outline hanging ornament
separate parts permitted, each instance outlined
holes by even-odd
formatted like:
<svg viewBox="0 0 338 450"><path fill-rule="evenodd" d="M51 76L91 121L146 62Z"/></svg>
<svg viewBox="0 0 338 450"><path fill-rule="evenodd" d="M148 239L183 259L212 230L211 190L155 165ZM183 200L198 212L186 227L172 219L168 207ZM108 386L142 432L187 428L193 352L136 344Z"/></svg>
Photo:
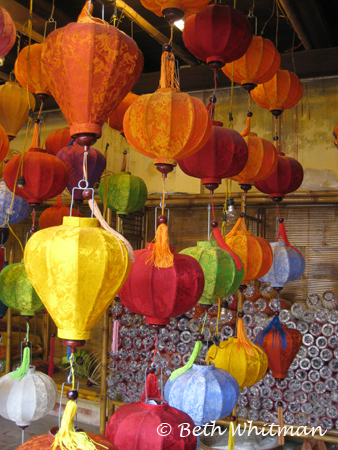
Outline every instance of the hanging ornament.
<svg viewBox="0 0 338 450"><path fill-rule="evenodd" d="M2 58L6 56L13 47L15 43L16 39L16 28L14 23L9 13L4 8L0 8L0 57Z"/></svg>
<svg viewBox="0 0 338 450"><path fill-rule="evenodd" d="M93 5L87 1L76 23L71 23L50 33L45 41L42 56L42 72L47 78L50 91L60 107L70 127L70 134L78 143L88 146L93 145L102 132L101 127L108 118L135 84L143 68L143 57L134 40L115 27L100 19L91 17Z"/></svg>
<svg viewBox="0 0 338 450"><path fill-rule="evenodd" d="M334 143L337 149L338 147L338 122L335 126L333 131Z"/></svg>
<svg viewBox="0 0 338 450"><path fill-rule="evenodd" d="M72 140L72 139L70 135L70 129L69 127L65 127L60 129L59 129L52 132L48 135L45 142L46 152L49 154L56 156L59 151L70 144Z"/></svg>
<svg viewBox="0 0 338 450"><path fill-rule="evenodd" d="M186 19L182 36L185 46L195 57L207 63L211 69L216 70L221 68L227 63L237 60L243 56L249 47L252 40L253 34L250 24L242 12L229 6L218 4L213 4L206 7L202 12L192 15Z"/></svg>
<svg viewBox="0 0 338 450"><path fill-rule="evenodd" d="M107 121L108 124L111 128L120 132L122 136L124 136L123 123L124 116L127 110L132 104L135 100L139 98L139 96L130 92L126 95L126 96L113 112L111 114Z"/></svg>
<svg viewBox="0 0 338 450"><path fill-rule="evenodd" d="M56 201L54 205L44 210L41 215L39 219L39 226L40 230L51 227L58 226L62 225L63 217L67 216L82 217L82 214L75 209L70 210L70 206L62 204L61 194L59 194Z"/></svg>
<svg viewBox="0 0 338 450"><path fill-rule="evenodd" d="M280 66L281 58L279 53L272 42L259 36L253 36L249 47L244 55L240 58L231 63L226 64L222 69L225 75L236 83L240 83L245 90L250 91L260 84L268 82L276 73Z"/></svg>

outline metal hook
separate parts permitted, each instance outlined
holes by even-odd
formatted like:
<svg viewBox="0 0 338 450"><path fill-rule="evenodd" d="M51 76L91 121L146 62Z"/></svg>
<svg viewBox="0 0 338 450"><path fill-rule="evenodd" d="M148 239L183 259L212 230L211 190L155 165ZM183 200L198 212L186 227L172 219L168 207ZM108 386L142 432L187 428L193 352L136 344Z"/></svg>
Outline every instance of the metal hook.
<svg viewBox="0 0 338 450"><path fill-rule="evenodd" d="M83 191L86 190L90 190L92 193L92 201L94 201L94 189L89 187L89 184L87 180L83 179L81 179L78 183L78 187L74 187L72 190L71 202L70 209L70 218L72 215L72 211L74 200L74 192L77 190ZM91 213L91 218L93 218L93 209ZM84 187L80 184L84 183L85 185Z"/></svg>
<svg viewBox="0 0 338 450"><path fill-rule="evenodd" d="M102 0L96 0L99 1L102 5L102 20L104 20L104 2L103 4ZM92 0L89 0L88 11L90 14L91 3L92 5Z"/></svg>

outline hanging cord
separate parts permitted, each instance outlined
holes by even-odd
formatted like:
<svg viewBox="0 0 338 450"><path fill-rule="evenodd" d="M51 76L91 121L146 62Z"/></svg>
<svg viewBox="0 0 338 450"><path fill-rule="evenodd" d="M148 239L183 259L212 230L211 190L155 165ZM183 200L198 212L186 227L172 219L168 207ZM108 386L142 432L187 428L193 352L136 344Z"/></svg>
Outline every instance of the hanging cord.
<svg viewBox="0 0 338 450"><path fill-rule="evenodd" d="M235 65L234 67L234 62L232 62L232 67L231 86L230 98L229 115L229 128L232 129L233 129L233 113L232 115L233 109L233 104L234 86L234 71Z"/></svg>
<svg viewBox="0 0 338 450"><path fill-rule="evenodd" d="M260 36L263 36L264 32L265 29L270 20L272 19L275 13L276 5L276 0L274 0L273 3L273 9L271 14L267 21L265 23L261 31Z"/></svg>
<svg viewBox="0 0 338 450"><path fill-rule="evenodd" d="M275 46L277 50L278 48L278 38L279 22L279 8L277 4L276 13L276 35Z"/></svg>

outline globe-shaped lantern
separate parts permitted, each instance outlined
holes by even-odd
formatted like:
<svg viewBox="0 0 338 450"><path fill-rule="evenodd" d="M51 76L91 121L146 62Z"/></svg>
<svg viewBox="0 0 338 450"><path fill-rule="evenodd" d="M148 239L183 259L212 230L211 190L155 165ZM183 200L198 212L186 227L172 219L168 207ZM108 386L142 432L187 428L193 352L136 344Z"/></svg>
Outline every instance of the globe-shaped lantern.
<svg viewBox="0 0 338 450"><path fill-rule="evenodd" d="M197 58L206 62L213 69L219 69L227 63L237 60L243 56L247 50L251 42L253 34L250 24L242 12L229 6L217 4L213 4L208 6L200 13L192 15L186 19L182 36L186 48Z"/></svg>
<svg viewBox="0 0 338 450"><path fill-rule="evenodd" d="M192 431L195 425L191 418L185 413L168 405L167 402L153 399L153 403L142 401L121 406L117 410L109 420L106 429L105 435L117 448L125 450L146 449L155 449L168 450L172 449L183 450L196 450L197 440ZM165 424L172 431L169 433L159 433L160 427ZM185 424L187 436L183 438L180 434L181 429L180 424Z"/></svg>
<svg viewBox="0 0 338 450"><path fill-rule="evenodd" d="M30 425L32 421L38 420L51 413L56 403L58 392L57 386L50 376L36 370L34 366L30 366L26 374L21 380L11 378L11 373L0 378L0 413L4 418L15 422L17 426L25 428Z"/></svg>
<svg viewBox="0 0 338 450"><path fill-rule="evenodd" d="M206 144L196 153L179 161L179 166L184 173L195 178L201 178L202 184L213 192L218 186L223 178L231 178L240 173L244 168L247 162L248 156L248 149L246 143L239 133L231 129L223 128L223 124L220 122L213 121L212 132L210 137Z"/></svg>
<svg viewBox="0 0 338 450"><path fill-rule="evenodd" d="M152 263L146 261L151 257L152 251L152 244L147 244L147 248L143 250L138 250L134 252L135 256L135 261L133 265L129 276L119 294L120 299L125 306L132 311L138 314L145 315L147 323L157 325L165 325L169 324L170 318L183 314L191 309L199 301L204 289L204 278L203 271L199 263L191 256L174 253L174 263L173 267L165 268L157 268Z"/></svg>
<svg viewBox="0 0 338 450"><path fill-rule="evenodd" d="M232 294L238 289L242 282L244 274L244 270L243 265L239 271L232 255L228 252L220 247L216 241L201 241L197 243L197 247L191 247L183 250L179 253L191 256L197 260L201 266L204 274L205 284L204 291L198 303L212 305L218 298L222 298Z"/></svg>
<svg viewBox="0 0 338 450"><path fill-rule="evenodd" d="M0 57L6 56L13 47L15 43L16 39L16 28L14 23L9 13L5 9L1 8L0 11Z"/></svg>
<svg viewBox="0 0 338 450"><path fill-rule="evenodd" d="M130 172L120 172L119 174L110 176L101 182L99 188L99 194L103 203L106 197L107 207L117 212L118 215L123 217L128 215L128 213L142 209L147 199L148 192L146 185L143 180L139 177L131 175Z"/></svg>
<svg viewBox="0 0 338 450"><path fill-rule="evenodd" d="M107 121L108 125L113 129L117 130L118 131L124 136L123 126L123 122L124 116L126 112L129 107L139 96L130 92L126 95L126 96L113 112L111 114Z"/></svg>
<svg viewBox="0 0 338 450"><path fill-rule="evenodd" d="M50 91L60 107L70 127L71 136L77 138L79 143L92 146L101 135L101 128L111 113L121 102L134 85L143 69L143 57L134 40L118 29L99 19L94 19L88 12L86 4L80 16L78 23L71 23L50 33L45 41L42 56L42 72L47 77Z"/></svg>
<svg viewBox="0 0 338 450"><path fill-rule="evenodd" d="M204 365L194 364L191 368L182 374L177 376L173 381L169 378L165 386L164 395L170 406L174 407L188 414L197 426L202 426L212 421L227 417L233 410L237 402L239 395L239 385L234 377L224 370L215 368L215 365Z"/></svg>
<svg viewBox="0 0 338 450"><path fill-rule="evenodd" d="M272 42L259 36L253 36L251 43L245 54L243 56L232 63L226 64L222 69L225 75L236 83L240 83L246 90L250 91L258 85L269 81L276 73L280 66L281 60L280 55Z"/></svg>
<svg viewBox="0 0 338 450"><path fill-rule="evenodd" d="M334 128L333 133L334 143L337 149L338 147L338 123L337 123Z"/></svg>
<svg viewBox="0 0 338 450"><path fill-rule="evenodd" d="M199 13L205 9L209 2L208 0L145 0L141 0L142 5L146 8L154 13L158 16L163 16L168 23L172 24L176 21L193 14Z"/></svg>
<svg viewBox="0 0 338 450"><path fill-rule="evenodd" d="M72 139L70 135L70 129L69 127L66 127L59 129L52 132L47 136L45 143L45 145L47 153L51 154L55 156L56 156L59 151L71 143Z"/></svg>
<svg viewBox="0 0 338 450"><path fill-rule="evenodd" d="M67 205L62 205L61 195L60 193L54 205L44 210L41 215L39 219L39 226L40 230L45 228L62 225L63 221L63 217L71 215L75 217L82 217L82 214L80 212L73 208L70 214L70 207Z"/></svg>
<svg viewBox="0 0 338 450"><path fill-rule="evenodd" d="M9 225L13 225L22 221L27 218L30 208L26 200L16 195L15 195L13 200L13 193L9 190L4 181L0 181L0 224L8 223ZM14 201L12 205L12 200Z"/></svg>

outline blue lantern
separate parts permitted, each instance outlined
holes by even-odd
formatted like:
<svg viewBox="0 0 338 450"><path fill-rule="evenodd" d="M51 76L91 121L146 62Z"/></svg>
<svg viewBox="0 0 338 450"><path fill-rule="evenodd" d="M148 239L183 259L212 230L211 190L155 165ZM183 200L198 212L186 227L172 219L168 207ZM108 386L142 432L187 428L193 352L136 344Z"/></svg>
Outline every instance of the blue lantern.
<svg viewBox="0 0 338 450"><path fill-rule="evenodd" d="M13 194L6 185L4 181L0 181L0 227L7 222L9 225L13 225L22 221L29 215L30 208L26 200L18 196L14 196L14 200L12 206L11 206Z"/></svg>
<svg viewBox="0 0 338 450"><path fill-rule="evenodd" d="M239 395L239 386L235 378L224 370L215 368L215 365L201 365L193 364L191 368L177 377L173 381L169 379L166 384L164 395L170 406L178 409L188 414L197 426L202 426L212 421L227 417L233 410L237 402Z"/></svg>

